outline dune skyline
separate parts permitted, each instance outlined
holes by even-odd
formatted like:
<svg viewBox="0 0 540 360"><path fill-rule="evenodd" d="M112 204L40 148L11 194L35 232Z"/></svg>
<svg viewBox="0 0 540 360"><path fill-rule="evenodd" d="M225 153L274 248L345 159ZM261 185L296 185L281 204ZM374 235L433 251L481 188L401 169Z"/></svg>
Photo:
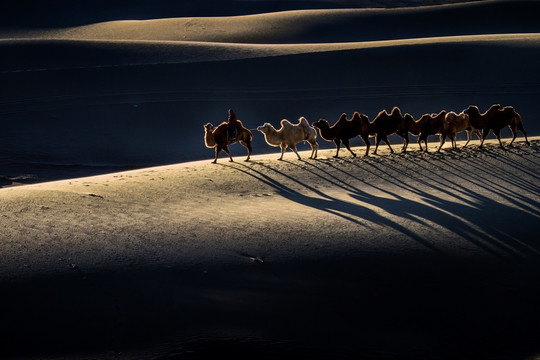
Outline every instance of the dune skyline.
<svg viewBox="0 0 540 360"><path fill-rule="evenodd" d="M526 120L533 117L539 80L536 60L539 56L538 26L532 15L537 10L538 2L487 1L429 7L396 9L352 9L300 10L232 17L173 18L138 21L115 21L72 27L42 30L13 28L0 31L0 46L8 56L0 59L0 72L3 84L0 113L6 124L0 136L0 152L23 163L37 154L45 163L123 166L154 165L201 159L209 155L201 145L202 125L208 121L216 123L225 120L227 108L234 107L246 125L252 129L266 122L277 124L283 118L295 120L304 115L311 124L321 117L335 122L341 113L363 112L372 119L381 110L397 106L416 117L443 109L458 112L473 103L484 109L495 103L514 106L522 115L526 126L533 134L538 131L537 122ZM254 153L272 151L256 133ZM151 121L156 111L160 113L158 127Z"/></svg>

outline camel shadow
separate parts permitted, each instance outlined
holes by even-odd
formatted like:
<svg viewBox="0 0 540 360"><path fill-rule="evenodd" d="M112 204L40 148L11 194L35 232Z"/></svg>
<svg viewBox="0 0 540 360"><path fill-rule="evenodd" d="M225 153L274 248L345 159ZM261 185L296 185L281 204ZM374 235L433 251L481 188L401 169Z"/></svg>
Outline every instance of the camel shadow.
<svg viewBox="0 0 540 360"><path fill-rule="evenodd" d="M386 158L374 161L353 159L302 161L282 161L296 170L290 174L269 164L254 162L248 165L231 166L225 165L252 177L273 188L283 197L302 205L320 210L348 221L358 226L359 237L378 227L383 227L412 240L439 255L449 257L440 245L450 233L455 238L462 239L485 253L504 261L510 260L537 259L540 254L540 246L534 240L534 234L540 229L529 226L522 230L516 224L516 220L523 224L538 224L539 215L536 201L524 195L510 193L505 186L509 184L520 189L527 194L538 195L538 187L535 183L514 177L507 173L498 174L496 178L501 184L489 184L483 179L480 171L466 176L470 184L483 189L482 193L451 182L442 177L443 171L456 176L463 176L459 167L442 157L436 160L429 159L425 163L417 162L422 175L411 173L401 159ZM336 197L321 189L327 186L344 192L351 200ZM366 171L379 177L381 181L371 182L362 179L358 174ZM314 178L319 185L314 187L308 180ZM504 199L506 203L496 201L495 196ZM389 186L399 191L388 191ZM344 162L338 166L337 161Z"/></svg>
<svg viewBox="0 0 540 360"><path fill-rule="evenodd" d="M389 177L387 181L419 195L423 198L428 206L421 206L417 215L425 216L450 231L490 253L509 255L517 259L525 257L536 258L540 255L540 246L534 241L538 228L525 226L523 232L512 220L516 220L522 224L537 224L539 219L538 202L526 196L513 193L505 186L511 183L508 175L501 177L499 183L488 182L479 173L467 173L443 157L439 159L431 158L417 164L422 170L422 176L412 174L400 161L394 163L390 160L380 164L367 163L374 170ZM445 173L466 178L467 182L483 190L484 195L444 178ZM534 197L538 193L538 185L522 180L513 184ZM408 178L412 182L422 185L415 187L406 184L403 180ZM494 199L498 197L507 201L510 206ZM438 196L425 190L430 189L442 194ZM389 174L396 173L398 177Z"/></svg>

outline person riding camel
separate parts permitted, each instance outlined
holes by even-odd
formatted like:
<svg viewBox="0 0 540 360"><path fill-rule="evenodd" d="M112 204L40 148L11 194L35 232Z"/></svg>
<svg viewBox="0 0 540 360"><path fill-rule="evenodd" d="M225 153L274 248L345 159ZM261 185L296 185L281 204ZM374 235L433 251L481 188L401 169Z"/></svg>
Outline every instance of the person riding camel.
<svg viewBox="0 0 540 360"><path fill-rule="evenodd" d="M238 120L237 122L237 117L233 110L229 108L228 112L229 116L228 117L228 126L227 130L228 130L229 141L232 142L236 141L237 128Z"/></svg>

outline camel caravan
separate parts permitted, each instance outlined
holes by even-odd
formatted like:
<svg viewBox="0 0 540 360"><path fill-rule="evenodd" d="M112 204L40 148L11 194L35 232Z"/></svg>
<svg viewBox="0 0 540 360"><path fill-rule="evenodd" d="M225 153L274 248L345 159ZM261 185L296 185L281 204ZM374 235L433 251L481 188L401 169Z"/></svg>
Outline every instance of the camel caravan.
<svg viewBox="0 0 540 360"><path fill-rule="evenodd" d="M524 135L526 144L530 145L521 117L511 105L503 107L499 104L494 104L482 114L477 106L471 105L460 113L443 110L436 114L424 114L418 119L407 113L403 115L399 107L394 107L390 113L385 110L380 111L372 122L367 116L356 111L349 120L344 112L332 126L325 118L315 121L311 126L305 117L301 117L296 125L286 119L282 119L278 130L268 122L255 129L262 133L268 145L282 148L279 160L283 160L287 146L301 159L296 148L297 143L306 142L310 144L312 151L310 159L317 158L318 145L317 140L317 128L321 138L326 141L335 143L336 151L334 157L338 159L341 143L356 158L356 154L350 149L350 140L359 135L367 147L364 156L369 156L370 137L375 137L375 148L373 154L377 154L379 143L383 140L394 154L387 136L396 134L405 140L401 151L406 152L409 142L409 134L416 136L421 151L428 152L427 140L429 136L439 135L440 143L437 152L443 147L446 137L450 139L452 149L456 149L456 135L464 130L467 134L467 141L464 146L468 145L472 138L472 133L476 134L480 142L479 148L483 147L484 142L491 130L498 139L501 149L503 145L500 136L500 131L507 126L513 134L509 147L516 140L518 130ZM252 150L252 142L253 136L251 130L245 128L239 119L232 123L223 122L215 129L211 123L205 125L205 143L208 148L215 148L215 157L213 162L216 163L221 150L225 151L233 162L228 146L238 141L249 150L245 161L249 161ZM235 138L230 138L230 126L236 135Z"/></svg>

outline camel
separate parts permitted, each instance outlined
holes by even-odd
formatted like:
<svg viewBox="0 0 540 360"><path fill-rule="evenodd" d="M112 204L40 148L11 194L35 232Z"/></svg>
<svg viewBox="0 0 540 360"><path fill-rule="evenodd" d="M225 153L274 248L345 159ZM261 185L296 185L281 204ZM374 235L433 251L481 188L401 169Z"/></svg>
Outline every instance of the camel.
<svg viewBox="0 0 540 360"><path fill-rule="evenodd" d="M404 144L402 148L402 152L406 152L409 142L409 133L416 136L420 134L421 129L421 125L420 120L416 121L411 114L407 113L403 116L403 120L400 124L399 123L395 133L404 138ZM419 141L420 149L422 152L422 147Z"/></svg>
<svg viewBox="0 0 540 360"><path fill-rule="evenodd" d="M501 108L499 104L494 104L483 114L481 114L477 106L470 105L465 111L469 116L472 125L482 129L482 139L479 147L481 148L491 129L499 141L501 149L503 146L500 136L500 130L507 126L511 129L513 136L512 140L509 145L512 145L517 136L517 130L519 130L523 133L527 145L530 145L526 132L524 129L522 119L512 106L506 106Z"/></svg>
<svg viewBox="0 0 540 360"><path fill-rule="evenodd" d="M401 124L403 123L404 119L399 108L395 106L390 114L385 110L381 111L370 124L370 134L375 134L376 138L376 146L373 154L376 154L379 145L382 140L387 144L392 154L394 152L392 148L389 143L388 136L396 132Z"/></svg>
<svg viewBox="0 0 540 360"><path fill-rule="evenodd" d="M301 116L297 124L293 124L286 119L281 119L281 128L277 131L271 124L266 123L256 129L264 134L264 136L267 143L272 146L280 146L281 150L281 155L279 160L283 160L283 156L287 146L296 154L299 160L302 160L296 149L296 144L306 140L309 143L312 149L310 159L317 158L318 144L316 140L317 136L316 130L310 126L306 118Z"/></svg>
<svg viewBox="0 0 540 360"><path fill-rule="evenodd" d="M500 104L493 104L487 111L482 114L477 106L471 105L463 112L469 115L469 120L472 126L478 129L482 129L482 137L481 142L479 148L482 148L485 140L488 134L490 129L488 124L493 121L491 120L495 115L500 107Z"/></svg>
<svg viewBox="0 0 540 360"><path fill-rule="evenodd" d="M369 123L367 116L359 113L354 113L352 120L347 119L347 115L343 113L334 125L330 126L328 121L324 119L320 119L313 124L314 127L318 128L322 138L327 141L333 141L336 145L336 153L335 158L339 157L340 144L342 142L352 155L356 158L356 154L350 149L349 140L354 137L360 135L369 149L369 143L368 134L369 130L366 129L365 123ZM364 125L364 130L361 129Z"/></svg>
<svg viewBox="0 0 540 360"><path fill-rule="evenodd" d="M471 133L474 132L478 137L481 141L481 135L479 130L472 126L469 119L469 115L464 112L458 114L452 111L451 111L446 114L444 126L444 132L443 136L448 136L451 141L453 150L456 148L456 134L463 131L467 131L467 141L464 146L465 148L471 140Z"/></svg>
<svg viewBox="0 0 540 360"><path fill-rule="evenodd" d="M418 138L418 142L422 151L421 142L424 141L425 143L425 152L428 152L427 140L428 136L433 135L440 134L440 145L437 152L439 152L444 144L446 136L444 130L444 123L447 111L443 110L436 114L424 114L419 120L420 128L420 132Z"/></svg>
<svg viewBox="0 0 540 360"><path fill-rule="evenodd" d="M205 135L204 139L206 147L211 148L215 148L215 157L213 163L217 163L218 156L221 150L224 150L229 156L231 162L234 161L228 148L229 145L239 142L249 151L245 161L249 161L252 150L252 142L253 136L250 130L245 128L240 120L237 120L237 136L235 141L230 142L227 129L227 122L222 122L215 130L211 123L204 124L205 131Z"/></svg>

